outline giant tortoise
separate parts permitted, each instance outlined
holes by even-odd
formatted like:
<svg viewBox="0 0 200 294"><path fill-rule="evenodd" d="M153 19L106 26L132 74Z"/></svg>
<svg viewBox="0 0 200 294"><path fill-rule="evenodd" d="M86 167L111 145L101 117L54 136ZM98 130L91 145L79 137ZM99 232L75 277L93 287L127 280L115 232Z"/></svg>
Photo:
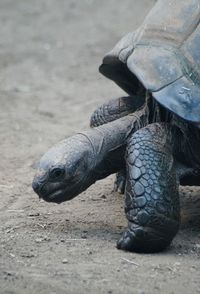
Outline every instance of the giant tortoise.
<svg viewBox="0 0 200 294"><path fill-rule="evenodd" d="M118 248L131 251L142 252L154 252L161 251L169 245L179 229L180 217L179 192L179 185L200 185L200 7L199 0L158 0L144 22L134 33L130 33L123 38L110 53L106 55L100 68L100 72L117 83L129 96L110 101L95 111L91 119L92 129L77 134L60 142L50 149L40 160L39 167L33 182L33 190L46 201L60 203L71 199L86 189L96 181L126 168L125 201L125 211L128 222L128 226L117 244Z"/></svg>

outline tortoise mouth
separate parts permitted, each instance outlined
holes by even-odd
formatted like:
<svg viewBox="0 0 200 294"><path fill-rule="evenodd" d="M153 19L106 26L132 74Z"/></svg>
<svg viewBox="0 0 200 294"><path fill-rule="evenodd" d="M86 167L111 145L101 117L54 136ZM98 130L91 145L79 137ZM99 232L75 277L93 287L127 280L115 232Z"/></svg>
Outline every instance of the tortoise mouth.
<svg viewBox="0 0 200 294"><path fill-rule="evenodd" d="M63 199L65 198L65 193L64 195L63 190L59 189L60 190L57 190L42 197L44 201L45 200L47 202L53 202L58 203L58 204L71 199L70 197L67 197L67 199Z"/></svg>
<svg viewBox="0 0 200 294"><path fill-rule="evenodd" d="M64 191L62 190L58 190L42 197L43 200L47 202L50 202L59 204L63 202L68 201L74 198L77 195L70 194L72 195L66 195Z"/></svg>
<svg viewBox="0 0 200 294"><path fill-rule="evenodd" d="M73 184L55 183L45 184L36 191L37 190L33 190L39 195L39 199L40 198L47 202L50 202L59 204L63 202L71 200L87 188L89 186L84 181L80 181L78 182Z"/></svg>

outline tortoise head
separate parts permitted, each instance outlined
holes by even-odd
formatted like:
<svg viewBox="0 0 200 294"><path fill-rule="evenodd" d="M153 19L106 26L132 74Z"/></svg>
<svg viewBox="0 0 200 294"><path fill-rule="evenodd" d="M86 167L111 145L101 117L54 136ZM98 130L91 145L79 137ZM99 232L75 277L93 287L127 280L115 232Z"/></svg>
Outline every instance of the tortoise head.
<svg viewBox="0 0 200 294"><path fill-rule="evenodd" d="M43 199L48 202L52 202L59 203L70 200L89 187L95 180L92 175L92 171L94 164L94 155L92 146L87 137L81 134L78 134L62 141L50 149L44 154L39 163L38 169L32 183L33 190Z"/></svg>

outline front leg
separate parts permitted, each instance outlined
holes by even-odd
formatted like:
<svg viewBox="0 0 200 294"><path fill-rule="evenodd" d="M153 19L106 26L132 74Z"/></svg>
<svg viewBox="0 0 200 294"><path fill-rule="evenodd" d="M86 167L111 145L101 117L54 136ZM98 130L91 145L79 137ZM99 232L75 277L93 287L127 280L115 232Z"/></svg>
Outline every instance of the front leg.
<svg viewBox="0 0 200 294"><path fill-rule="evenodd" d="M125 210L128 221L128 228L124 233L122 237L118 242L117 247L125 250L139 252L157 252L162 250L168 246L177 232L179 227L179 222L180 216L178 188L174 163L172 153L172 142L177 138L173 137L173 132L167 124L153 124L138 131L129 138L127 148L127 155L126 159L127 165L127 179L125 195Z"/></svg>

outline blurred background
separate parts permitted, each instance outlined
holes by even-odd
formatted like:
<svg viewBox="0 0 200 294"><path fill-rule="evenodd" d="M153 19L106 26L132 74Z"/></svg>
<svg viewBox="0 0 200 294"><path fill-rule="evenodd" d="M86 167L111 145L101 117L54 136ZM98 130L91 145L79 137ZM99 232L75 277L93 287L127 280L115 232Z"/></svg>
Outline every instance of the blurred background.
<svg viewBox="0 0 200 294"><path fill-rule="evenodd" d="M126 224L123 212L123 198L112 193L113 177L100 182L69 203L65 203L59 206L38 201L37 196L32 192L31 183L37 162L42 154L55 143L72 134L88 127L90 116L94 109L109 99L124 94L118 87L98 73L98 68L105 53L110 50L123 35L139 26L156 0L35 0L0 0L0 173L0 235L0 293L139 293L189 293L192 284L193 293L199 293L198 259L200 248L199 235L192 232L180 233L171 252L153 256L141 256L115 250L115 243ZM185 253L187 258L181 258Z"/></svg>

